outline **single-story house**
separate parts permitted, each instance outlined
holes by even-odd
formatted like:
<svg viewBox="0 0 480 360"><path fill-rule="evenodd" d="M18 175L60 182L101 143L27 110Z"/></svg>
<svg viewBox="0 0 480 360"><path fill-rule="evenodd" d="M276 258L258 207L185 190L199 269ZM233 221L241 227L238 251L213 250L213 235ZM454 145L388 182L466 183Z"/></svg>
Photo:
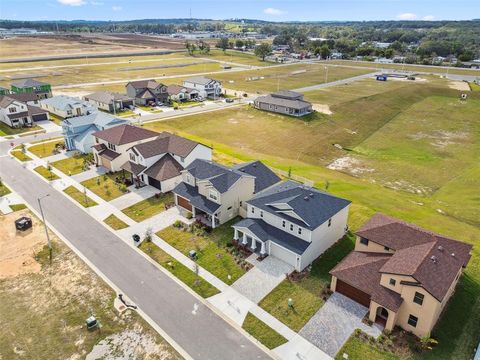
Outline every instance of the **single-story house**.
<svg viewBox="0 0 480 360"><path fill-rule="evenodd" d="M298 271L302 271L336 242L344 236L347 230L347 224L350 201L293 181L287 181L276 185L257 194L251 199L246 201L247 207L247 217L234 225L234 240L262 256L273 256L291 265Z"/></svg>
<svg viewBox="0 0 480 360"><path fill-rule="evenodd" d="M200 159L210 161L212 157L212 149L202 144L167 132L158 133L156 138L133 146L127 150L128 160L120 167L124 170L131 174L131 179L137 186L150 185L164 192L172 191L182 180L181 171L195 160Z"/></svg>
<svg viewBox="0 0 480 360"><path fill-rule="evenodd" d="M280 178L262 163L258 161L229 168L214 162L201 159L196 159L182 171L182 181L173 191L175 198L175 203L181 211L190 213L198 220L214 228L239 215L246 216L246 201L252 198L255 193L260 192L280 181Z"/></svg>
<svg viewBox="0 0 480 360"><path fill-rule="evenodd" d="M84 99L89 102L97 108L111 113L115 113L124 109L128 109L129 107L134 105L134 99L126 95L116 92L100 91L84 96Z"/></svg>
<svg viewBox="0 0 480 360"><path fill-rule="evenodd" d="M96 107L88 102L77 98L64 95L59 95L39 101L40 107L64 119L73 117L78 116L83 116L98 111Z"/></svg>
<svg viewBox="0 0 480 360"><path fill-rule="evenodd" d="M257 97L254 101L255 108L268 111L294 116L305 116L313 111L311 103L304 100L303 98L303 94L292 91L278 91L280 92L273 93L269 95Z"/></svg>
<svg viewBox="0 0 480 360"><path fill-rule="evenodd" d="M198 96L201 98L212 98L214 99L219 97L222 93L222 86L221 82L213 79L202 76L197 76L184 80L182 84L184 87L194 89L198 91Z"/></svg>
<svg viewBox="0 0 480 360"><path fill-rule="evenodd" d="M128 120L124 119L99 111L96 111L87 115L68 118L62 122L62 132L64 137L65 145L67 150L76 150L85 153L90 153L95 140L93 134L98 131L103 130L123 124L128 123Z"/></svg>
<svg viewBox="0 0 480 360"><path fill-rule="evenodd" d="M396 325L420 337L429 336L454 291L460 277L470 259L471 245L443 236L391 217L380 214L376 214L356 232L356 241L354 250L329 272L332 276L331 290L341 293L368 308L370 321L382 324L386 330L392 330Z"/></svg>
<svg viewBox="0 0 480 360"><path fill-rule="evenodd" d="M199 96L199 91L195 89L189 88L182 86L174 84L167 86L167 90L169 98L172 101L187 101L197 99Z"/></svg>

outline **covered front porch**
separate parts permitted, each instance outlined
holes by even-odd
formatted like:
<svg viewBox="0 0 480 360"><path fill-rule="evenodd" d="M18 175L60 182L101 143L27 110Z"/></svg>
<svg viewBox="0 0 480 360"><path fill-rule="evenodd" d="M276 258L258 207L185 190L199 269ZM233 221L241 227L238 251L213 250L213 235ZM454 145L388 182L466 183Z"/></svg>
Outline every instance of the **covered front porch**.
<svg viewBox="0 0 480 360"><path fill-rule="evenodd" d="M233 240L239 245L244 247L253 252L258 254L262 257L266 257L268 254L266 242L255 236L252 232L247 229L243 228L238 228L234 226L234 236Z"/></svg>

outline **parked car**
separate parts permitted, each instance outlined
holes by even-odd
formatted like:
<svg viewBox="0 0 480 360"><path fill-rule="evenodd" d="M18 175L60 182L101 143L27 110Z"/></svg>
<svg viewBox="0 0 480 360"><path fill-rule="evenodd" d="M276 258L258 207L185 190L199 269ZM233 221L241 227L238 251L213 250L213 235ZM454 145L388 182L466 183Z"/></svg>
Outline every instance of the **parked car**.
<svg viewBox="0 0 480 360"><path fill-rule="evenodd" d="M234 101L234 99L230 98L226 98L225 101L227 103L233 103Z"/></svg>
<svg viewBox="0 0 480 360"><path fill-rule="evenodd" d="M15 221L15 226L17 230L21 231L25 231L31 228L32 226L32 222L31 218L27 217L21 217Z"/></svg>
<svg viewBox="0 0 480 360"><path fill-rule="evenodd" d="M135 108L135 106L134 105L130 105L127 107L131 110L134 110Z"/></svg>

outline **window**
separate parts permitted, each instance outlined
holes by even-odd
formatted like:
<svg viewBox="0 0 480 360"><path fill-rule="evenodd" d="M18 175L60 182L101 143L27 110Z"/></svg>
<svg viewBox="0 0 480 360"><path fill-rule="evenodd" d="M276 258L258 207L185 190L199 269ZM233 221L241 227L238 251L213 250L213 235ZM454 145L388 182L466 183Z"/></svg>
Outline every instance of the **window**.
<svg viewBox="0 0 480 360"><path fill-rule="evenodd" d="M282 227L286 228L284 227L286 227L286 222L284 219L282 222Z"/></svg>
<svg viewBox="0 0 480 360"><path fill-rule="evenodd" d="M396 284L396 280L392 278L390 278L389 283L390 285L395 286Z"/></svg>
<svg viewBox="0 0 480 360"><path fill-rule="evenodd" d="M243 201L240 201L239 206L242 207L243 205Z"/></svg>
<svg viewBox="0 0 480 360"><path fill-rule="evenodd" d="M369 242L368 239L361 237L360 239L360 243L364 245L368 246Z"/></svg>
<svg viewBox="0 0 480 360"><path fill-rule="evenodd" d="M418 319L417 317L410 314L408 320L408 324L414 327L418 326L417 325Z"/></svg>
<svg viewBox="0 0 480 360"><path fill-rule="evenodd" d="M187 174L186 179L188 183L191 183L191 178L189 174Z"/></svg>
<svg viewBox="0 0 480 360"><path fill-rule="evenodd" d="M301 235L302 233L302 228L299 227L298 230L298 234Z"/></svg>
<svg viewBox="0 0 480 360"><path fill-rule="evenodd" d="M130 154L130 160L135 161L135 154L131 153Z"/></svg>
<svg viewBox="0 0 480 360"><path fill-rule="evenodd" d="M389 251L391 249L389 247L385 246L384 245L384 249L385 251Z"/></svg>
<svg viewBox="0 0 480 360"><path fill-rule="evenodd" d="M99 139L97 138L95 138L95 142L98 144L99 143Z"/></svg>
<svg viewBox="0 0 480 360"><path fill-rule="evenodd" d="M209 195L210 198L214 200L218 200L217 193L215 190L210 190Z"/></svg>
<svg viewBox="0 0 480 360"><path fill-rule="evenodd" d="M232 206L231 206L227 208L227 210L231 210L232 208Z"/></svg>
<svg viewBox="0 0 480 360"><path fill-rule="evenodd" d="M114 144L108 143L108 148L114 151L116 150L116 148Z"/></svg>
<svg viewBox="0 0 480 360"><path fill-rule="evenodd" d="M12 113L16 112L16 108L15 107L11 107L8 109L10 113Z"/></svg>
<svg viewBox="0 0 480 360"><path fill-rule="evenodd" d="M255 209L253 206L251 209L251 213L254 214L255 213Z"/></svg>
<svg viewBox="0 0 480 360"><path fill-rule="evenodd" d="M331 225L332 220L331 217L328 221L328 227L332 226Z"/></svg>
<svg viewBox="0 0 480 360"><path fill-rule="evenodd" d="M424 296L424 295L418 292L415 292L414 298L413 301L418 304L421 305L423 304Z"/></svg>
<svg viewBox="0 0 480 360"><path fill-rule="evenodd" d="M294 225L292 224L290 224L290 230L293 231L294 227Z"/></svg>
<svg viewBox="0 0 480 360"><path fill-rule="evenodd" d="M260 217L264 218L263 217L263 211L260 211Z"/></svg>

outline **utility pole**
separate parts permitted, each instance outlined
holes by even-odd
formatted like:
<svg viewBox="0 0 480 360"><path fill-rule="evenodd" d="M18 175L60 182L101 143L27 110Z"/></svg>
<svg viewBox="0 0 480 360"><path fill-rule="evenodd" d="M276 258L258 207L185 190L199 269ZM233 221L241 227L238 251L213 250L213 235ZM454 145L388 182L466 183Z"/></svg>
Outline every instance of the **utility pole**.
<svg viewBox="0 0 480 360"><path fill-rule="evenodd" d="M325 66L325 71L326 69L325 76L325 83L329 82L328 81L328 66Z"/></svg>
<svg viewBox="0 0 480 360"><path fill-rule="evenodd" d="M43 196L38 198L37 199L39 206L42 219L44 226L48 244L49 250L49 261L51 265L52 259L52 247L47 226L45 220L43 209L41 204L41 200L44 198L49 196L51 194L47 194Z"/></svg>

